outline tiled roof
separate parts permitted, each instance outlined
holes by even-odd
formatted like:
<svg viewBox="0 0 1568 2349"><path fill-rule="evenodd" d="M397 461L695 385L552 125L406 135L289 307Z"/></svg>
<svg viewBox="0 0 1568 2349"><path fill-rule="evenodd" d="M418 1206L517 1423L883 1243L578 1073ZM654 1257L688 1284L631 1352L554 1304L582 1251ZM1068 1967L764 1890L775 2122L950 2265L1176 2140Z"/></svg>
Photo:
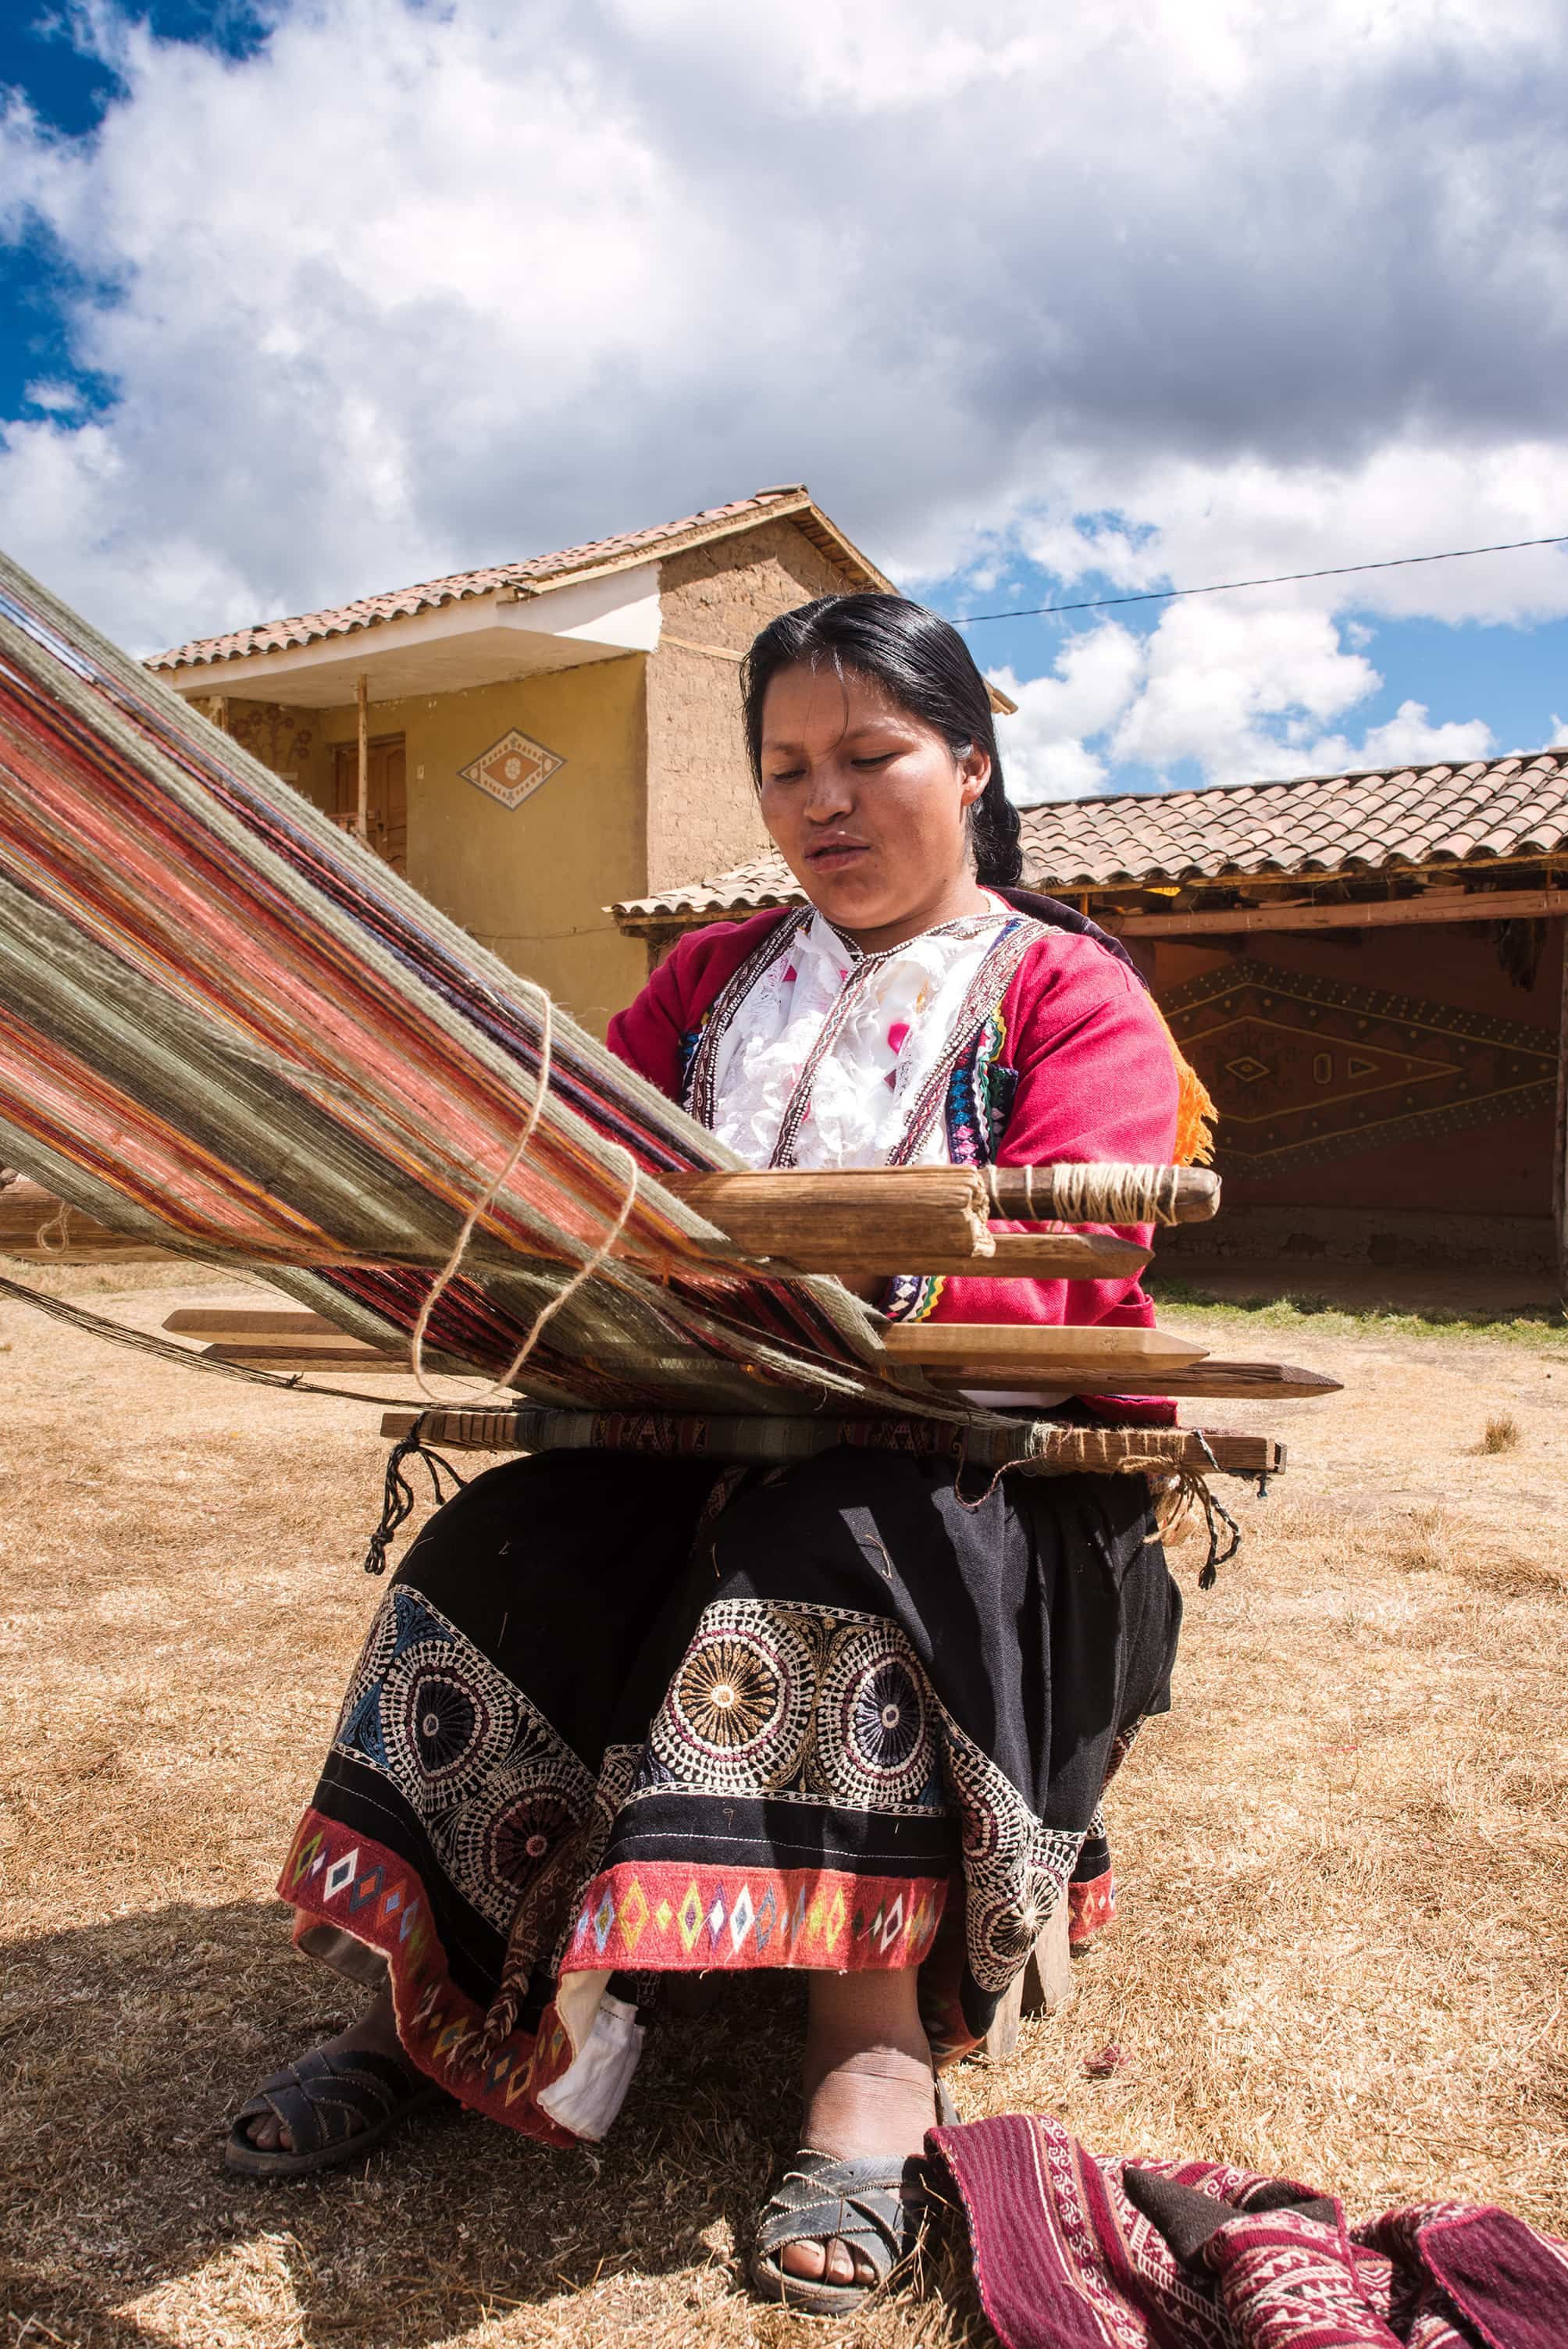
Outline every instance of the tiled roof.
<svg viewBox="0 0 1568 2349"><path fill-rule="evenodd" d="M577 574L622 569L717 539L767 520L789 519L833 561L868 589L887 588L891 584L836 528L814 503L803 484L764 489L746 498L670 523L506 564L456 574L320 611L262 623L207 639L194 640L149 658L148 667L164 672L285 650L507 588L528 595Z"/></svg>
<svg viewBox="0 0 1568 2349"><path fill-rule="evenodd" d="M1060 890L1181 884L1253 876L1315 876L1568 854L1568 747L1469 763L1368 771L1153 795L1121 794L1052 803L1022 812L1026 877L1032 885ZM614 907L617 918L634 922L717 916L803 901L781 858L769 854L718 876Z"/></svg>

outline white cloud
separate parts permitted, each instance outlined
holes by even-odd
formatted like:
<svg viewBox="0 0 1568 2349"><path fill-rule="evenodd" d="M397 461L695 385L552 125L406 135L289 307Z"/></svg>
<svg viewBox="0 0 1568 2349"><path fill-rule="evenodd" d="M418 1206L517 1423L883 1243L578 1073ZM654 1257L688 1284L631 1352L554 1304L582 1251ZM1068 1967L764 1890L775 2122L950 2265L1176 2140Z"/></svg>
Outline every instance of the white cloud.
<svg viewBox="0 0 1568 2349"><path fill-rule="evenodd" d="M1428 706L1408 698L1400 704L1394 719L1368 730L1357 747L1343 737L1324 737L1312 744L1308 756L1308 771L1323 773L1340 769L1354 772L1362 769L1390 769L1408 764L1463 764L1492 755L1497 747L1490 727L1483 720L1431 723Z"/></svg>
<svg viewBox="0 0 1568 2349"><path fill-rule="evenodd" d="M0 134L0 222L41 224L93 287L77 305L77 359L113 380L115 403L87 421L47 385L48 412L9 428L0 460L0 534L24 561L139 647L676 514L769 481L807 478L837 517L892 568L933 578L970 559L977 594L1020 556L1136 587L1218 580L1568 529L1568 432L1558 389L1567 360L1568 19L1554 0L1125 0L1057 11L1014 0L865 0L852 12L724 0L277 0L269 41L239 65L99 13L126 94L91 138L55 138L14 109ZM1121 760L1161 771L1189 758L1215 778L1404 756L1479 737L1410 705L1357 745L1345 729L1377 678L1346 611L1522 622L1568 612L1568 558L1550 551L1170 606L1148 640L1109 622L1073 638L1004 730L1014 781L1028 796L1100 788Z"/></svg>
<svg viewBox="0 0 1568 2349"><path fill-rule="evenodd" d="M1071 638L1059 654L1054 675L1022 681L1006 667L992 671L995 680L1019 705L1016 715L998 719L998 735L1009 792L1019 804L1085 795L1101 787L1107 771L1104 760L1086 747L1086 738L1102 734L1122 718L1139 690L1145 666L1144 648L1136 635L1115 624L1107 624Z"/></svg>

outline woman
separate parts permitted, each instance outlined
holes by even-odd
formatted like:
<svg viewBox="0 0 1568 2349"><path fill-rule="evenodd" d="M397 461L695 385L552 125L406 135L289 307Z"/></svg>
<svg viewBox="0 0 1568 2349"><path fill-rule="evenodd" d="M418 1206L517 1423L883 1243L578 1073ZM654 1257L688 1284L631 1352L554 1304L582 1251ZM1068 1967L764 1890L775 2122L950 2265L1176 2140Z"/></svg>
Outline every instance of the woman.
<svg viewBox="0 0 1568 2349"><path fill-rule="evenodd" d="M1143 1715L1165 1709L1180 1611L1140 1478L1002 1479L985 1495L959 1490L951 1467L894 1452L842 1449L768 1475L624 1454L552 1454L492 1469L435 1516L407 1555L349 1689L330 1756L283 1876L301 1945L377 1991L362 2021L261 2088L236 2121L228 2159L252 2174L289 2176L357 2157L402 2115L440 2092L553 2142L603 2135L625 2094L642 2036L636 2011L659 1972L786 1965L810 1974L802 2149L761 2220L751 2271L762 2292L826 2313L852 2307L911 2247L923 2202L922 2141L934 2116L934 2065L975 2044L1071 1878L1081 1918L1106 1914L1109 1871L1096 1816L1105 1782ZM1140 978L1119 948L1066 909L1016 893L1018 818L1006 799L985 686L954 629L893 596L847 595L808 605L762 631L743 671L747 736L764 821L810 904L687 936L610 1030L611 1047L758 1167L1171 1158L1181 1112L1181 1065ZM1152 1316L1136 1282L923 1280L916 1269L876 1292L890 1316L1145 1325Z"/></svg>

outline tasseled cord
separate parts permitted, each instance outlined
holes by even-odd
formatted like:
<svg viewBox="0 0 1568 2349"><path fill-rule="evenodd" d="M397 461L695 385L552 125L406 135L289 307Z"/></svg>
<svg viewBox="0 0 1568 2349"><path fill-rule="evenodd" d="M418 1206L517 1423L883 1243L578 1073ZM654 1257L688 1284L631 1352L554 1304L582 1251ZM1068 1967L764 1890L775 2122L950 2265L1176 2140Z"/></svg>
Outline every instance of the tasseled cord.
<svg viewBox="0 0 1568 2349"><path fill-rule="evenodd" d="M1192 1468L1166 1468L1156 1506L1161 1535L1170 1535L1195 1506L1202 1512L1208 1538L1207 1556L1197 1580L1200 1590L1214 1588L1219 1567L1229 1563L1237 1555L1243 1540L1242 1528L1212 1488L1207 1475ZM1193 1430L1214 1473L1222 1473L1202 1430ZM1260 1498L1265 1490L1266 1479L1259 1476Z"/></svg>
<svg viewBox="0 0 1568 2349"><path fill-rule="evenodd" d="M390 1452L386 1467L381 1519L370 1540L363 1566L367 1575L380 1576L386 1569L389 1547L396 1535L414 1511L416 1495L403 1468L410 1458L422 1460L430 1476L436 1505L441 1506L469 1483L445 1456L425 1446L422 1438L427 1414L420 1414L407 1435L398 1441ZM451 1478L451 1492L442 1491L441 1475Z"/></svg>

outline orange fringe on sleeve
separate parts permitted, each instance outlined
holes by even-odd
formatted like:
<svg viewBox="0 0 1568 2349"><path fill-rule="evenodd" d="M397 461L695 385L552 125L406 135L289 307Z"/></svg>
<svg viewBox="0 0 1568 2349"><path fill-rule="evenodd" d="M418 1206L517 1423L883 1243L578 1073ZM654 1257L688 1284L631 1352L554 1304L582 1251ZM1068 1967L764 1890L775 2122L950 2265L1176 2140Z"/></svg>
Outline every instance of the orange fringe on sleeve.
<svg viewBox="0 0 1568 2349"><path fill-rule="evenodd" d="M1156 1007L1176 1069L1179 1083L1178 1120L1172 1163L1181 1165L1212 1164L1213 1146L1213 1124L1219 1113L1202 1079L1187 1061L1168 1025Z"/></svg>

